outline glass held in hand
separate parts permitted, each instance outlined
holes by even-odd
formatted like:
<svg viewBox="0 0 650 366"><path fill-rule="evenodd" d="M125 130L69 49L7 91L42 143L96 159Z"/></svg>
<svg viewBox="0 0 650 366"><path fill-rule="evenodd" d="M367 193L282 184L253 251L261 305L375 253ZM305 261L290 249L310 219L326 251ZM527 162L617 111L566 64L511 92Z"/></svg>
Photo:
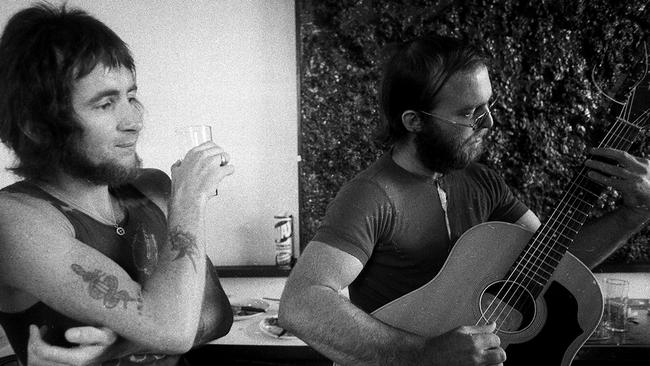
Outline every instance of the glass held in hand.
<svg viewBox="0 0 650 366"><path fill-rule="evenodd" d="M205 125L192 125L176 129L176 133L177 147L180 161L184 158L188 151L195 147L200 145L205 142L212 141L212 137L211 126Z"/></svg>
<svg viewBox="0 0 650 366"><path fill-rule="evenodd" d="M212 140L212 130L210 125L192 125L191 126L187 126L176 129L175 134L176 132L177 147L179 155L179 160L183 160L188 151L204 143ZM221 156L221 167L228 163L223 153ZM218 190L215 190L215 195L218 195Z"/></svg>

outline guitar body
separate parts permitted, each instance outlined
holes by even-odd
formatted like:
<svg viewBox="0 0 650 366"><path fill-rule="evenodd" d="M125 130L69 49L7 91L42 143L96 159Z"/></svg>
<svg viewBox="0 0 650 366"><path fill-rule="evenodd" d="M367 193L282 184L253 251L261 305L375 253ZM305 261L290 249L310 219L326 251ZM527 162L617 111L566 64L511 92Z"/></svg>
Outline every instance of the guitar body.
<svg viewBox="0 0 650 366"><path fill-rule="evenodd" d="M491 313L490 306L498 296L498 291L516 287L516 283L527 279L504 282L510 268L525 248L532 234L519 226L500 222L489 222L473 227L460 237L438 275L427 284L383 306L372 313L374 317L394 327L425 336L438 336L459 326L466 325L487 324L482 315ZM530 301L518 311L517 305L507 308L512 324L497 331L508 358L505 365L552 365L569 366L577 352L598 325L603 309L603 302L599 285L590 270L570 253L566 253L556 268L546 286L537 298L530 296Z"/></svg>

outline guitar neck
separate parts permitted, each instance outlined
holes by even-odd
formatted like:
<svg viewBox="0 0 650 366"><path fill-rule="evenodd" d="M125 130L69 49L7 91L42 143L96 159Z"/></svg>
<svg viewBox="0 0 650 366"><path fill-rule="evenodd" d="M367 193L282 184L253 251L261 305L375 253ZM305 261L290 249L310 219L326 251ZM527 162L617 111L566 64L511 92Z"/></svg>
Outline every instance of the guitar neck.
<svg viewBox="0 0 650 366"><path fill-rule="evenodd" d="M586 176L589 169L583 166L571 182L564 196L547 221L534 235L525 249L515 263L508 274L508 278L526 284L526 288L536 297L541 293L562 258L587 220L592 209L605 189L602 185L596 183ZM618 118L599 147L609 147L624 151L628 151L641 132L642 123L648 119L648 113L644 113L632 124L622 117Z"/></svg>

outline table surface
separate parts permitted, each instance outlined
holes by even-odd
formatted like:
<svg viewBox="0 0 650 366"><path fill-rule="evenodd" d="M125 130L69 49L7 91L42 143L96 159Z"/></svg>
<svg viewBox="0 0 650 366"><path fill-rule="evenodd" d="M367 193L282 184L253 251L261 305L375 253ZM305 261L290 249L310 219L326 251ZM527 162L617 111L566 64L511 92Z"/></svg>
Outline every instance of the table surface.
<svg viewBox="0 0 650 366"><path fill-rule="evenodd" d="M219 279L231 303L244 298L261 299L269 304L269 309L264 313L244 319L234 321L231 330L226 336L210 342L209 345L226 346L276 346L306 348L306 344L298 338L279 338L271 336L261 330L259 324L266 317L277 316L279 301L267 300L262 298L279 299L286 281L286 277L228 277ZM601 359L607 353L612 353L612 349L629 350L636 353L641 352L645 355L650 354L650 317L647 304L642 307L632 307L628 321L626 332L612 333L606 339L589 339L577 355L577 359ZM0 358L14 353L8 343L0 326Z"/></svg>
<svg viewBox="0 0 650 366"><path fill-rule="evenodd" d="M266 301L270 306L267 312L246 319L234 321L230 332L225 336L208 343L214 345L234 345L257 346L288 346L307 347L305 343L296 337L286 338L277 338L263 332L259 327L259 323L266 317L277 316L279 301L263 300L262 298L280 299L287 277L261 277L231 278L227 277L219 279L229 299L233 303L239 299L251 298ZM0 357L11 355L13 352L0 326Z"/></svg>
<svg viewBox="0 0 650 366"><path fill-rule="evenodd" d="M0 358L3 357L14 354L13 350L9 344L3 329L0 326Z"/></svg>
<svg viewBox="0 0 650 366"><path fill-rule="evenodd" d="M605 331L603 338L596 338L596 331L588 341L585 346L643 346L650 347L650 311L644 306L642 307L630 307L626 325L625 332L617 332Z"/></svg>
<svg viewBox="0 0 650 366"><path fill-rule="evenodd" d="M213 341L208 344L222 345L283 346L307 346L304 342L295 337L286 338L284 337L279 338L271 336L261 330L259 325L262 320L267 317L277 316L279 301L269 300L267 299L277 299L279 300L286 281L286 277L264 277L252 278L221 278L220 281L231 303L236 303L240 300L247 299L258 299L267 302L270 306L266 312L252 317L240 320L235 320L229 333L225 336Z"/></svg>

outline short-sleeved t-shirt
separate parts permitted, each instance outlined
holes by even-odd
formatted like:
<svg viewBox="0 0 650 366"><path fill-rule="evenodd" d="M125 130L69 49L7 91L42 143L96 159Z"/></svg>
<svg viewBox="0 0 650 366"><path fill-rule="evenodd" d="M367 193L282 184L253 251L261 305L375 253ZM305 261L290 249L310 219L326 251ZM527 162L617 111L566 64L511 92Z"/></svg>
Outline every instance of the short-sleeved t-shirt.
<svg viewBox="0 0 650 366"><path fill-rule="evenodd" d="M387 153L345 185L329 205L323 222L313 240L335 247L359 259L364 265L364 269L349 287L350 300L366 312L370 312L395 299L424 285L436 275L444 263L453 244L468 229L480 223L491 221L515 222L529 209L515 197L500 176L484 165L472 163L465 169L452 172L436 181L429 177L414 174L402 168L393 161L391 153ZM446 219L438 187L444 192L447 208Z"/></svg>

